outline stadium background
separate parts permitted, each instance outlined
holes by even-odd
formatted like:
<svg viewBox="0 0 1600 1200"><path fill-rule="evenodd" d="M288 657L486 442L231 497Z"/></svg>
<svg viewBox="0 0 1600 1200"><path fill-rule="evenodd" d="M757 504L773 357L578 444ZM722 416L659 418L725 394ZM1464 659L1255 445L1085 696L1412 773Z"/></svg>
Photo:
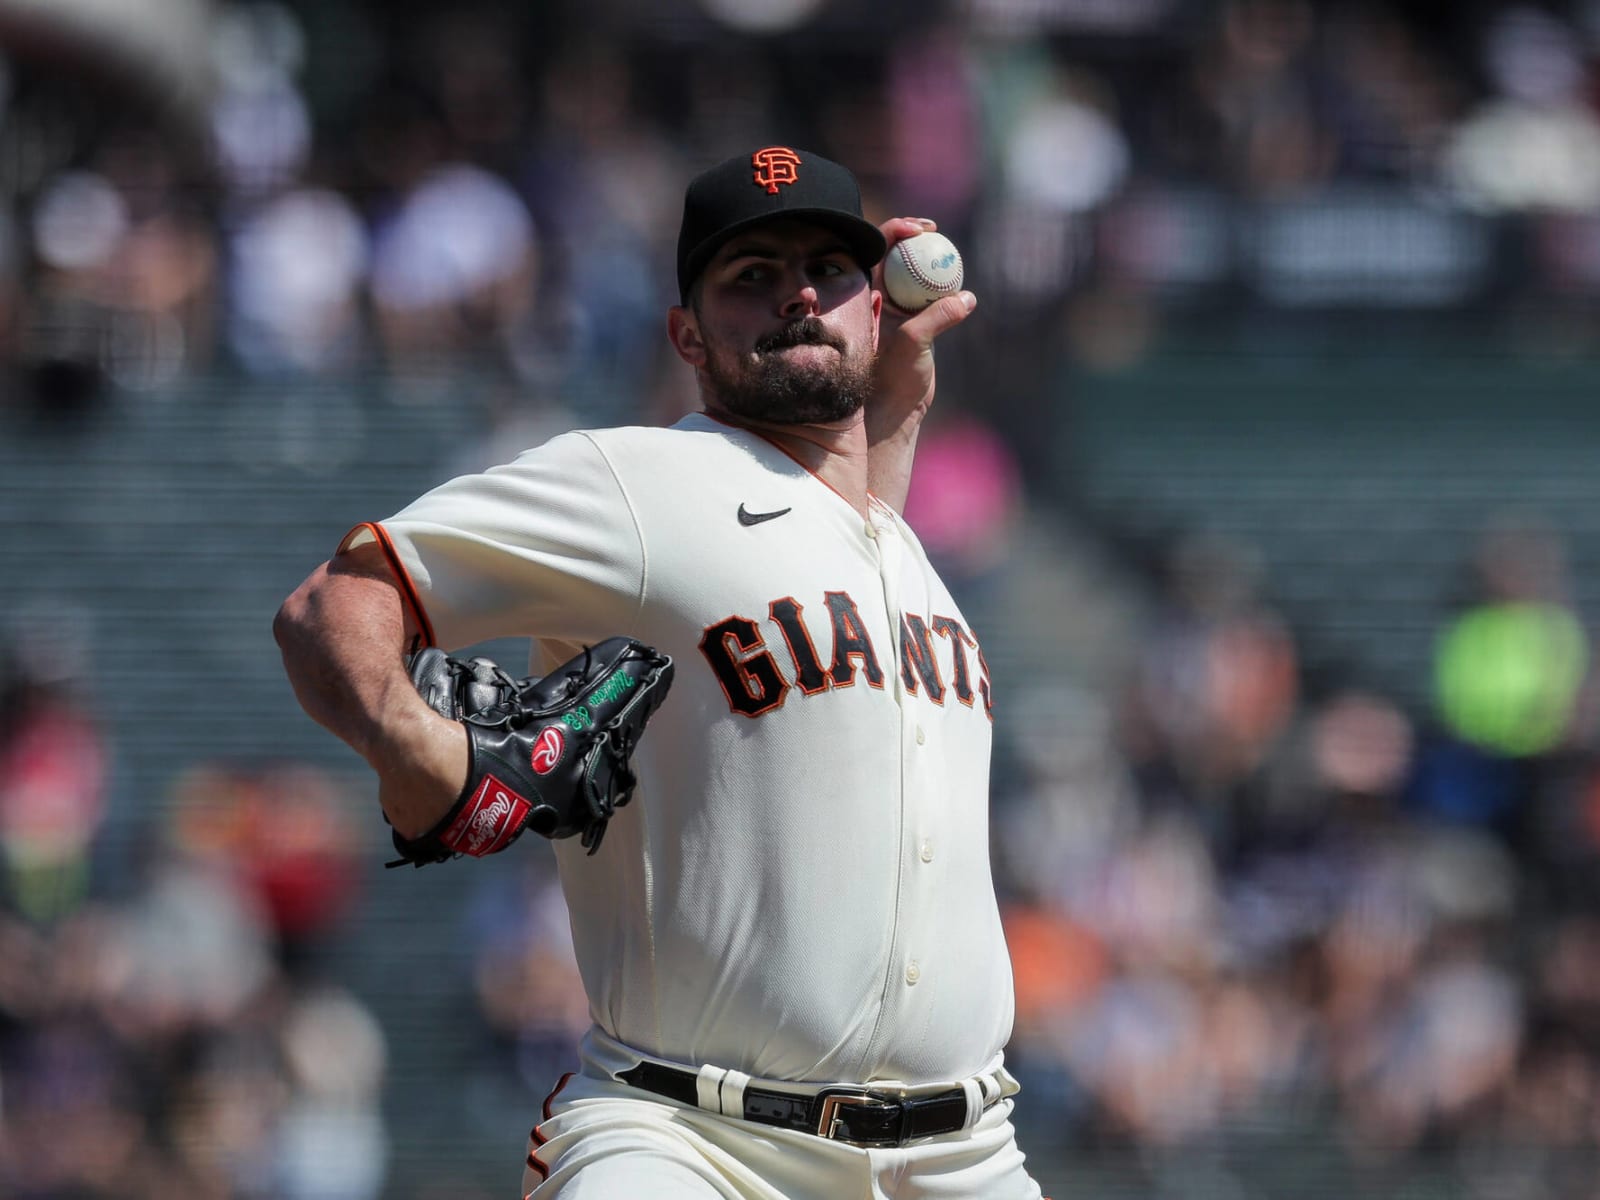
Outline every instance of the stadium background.
<svg viewBox="0 0 1600 1200"><path fill-rule="evenodd" d="M668 420L693 400L661 333L681 184L695 168L755 142L793 142L845 160L861 173L873 215L932 215L966 249L978 314L940 349L941 393L908 508L990 650L999 700L994 855L1018 977L1019 1129L1038 1176L1055 1197L1469 1197L1552 1200L1600 1195L1600 766L1589 635L1600 603L1600 487L1594 460L1600 277L1600 5L1269 0L593 0L580 4L0 0L0 898L0 1194L21 1198L484 1199L514 1194L523 1138L583 1019L546 847L422 872L384 871L387 842L362 765L298 713L268 634L276 604L356 521L382 516L428 485L578 424Z"/></svg>

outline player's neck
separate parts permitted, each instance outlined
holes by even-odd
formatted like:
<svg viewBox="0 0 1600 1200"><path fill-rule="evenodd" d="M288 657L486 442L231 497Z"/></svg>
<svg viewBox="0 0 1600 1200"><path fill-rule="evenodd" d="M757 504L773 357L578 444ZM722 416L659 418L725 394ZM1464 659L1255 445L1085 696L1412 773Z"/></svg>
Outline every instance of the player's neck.
<svg viewBox="0 0 1600 1200"><path fill-rule="evenodd" d="M865 426L861 412L838 422L798 425L780 424L737 416L709 405L707 412L722 422L750 430L776 444L803 466L828 484L864 516L868 513L868 445Z"/></svg>

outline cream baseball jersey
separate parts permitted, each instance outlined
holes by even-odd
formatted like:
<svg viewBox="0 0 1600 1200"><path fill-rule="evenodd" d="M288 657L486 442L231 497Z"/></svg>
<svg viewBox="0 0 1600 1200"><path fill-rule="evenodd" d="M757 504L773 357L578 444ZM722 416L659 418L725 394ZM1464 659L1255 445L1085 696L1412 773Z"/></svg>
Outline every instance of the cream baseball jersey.
<svg viewBox="0 0 1600 1200"><path fill-rule="evenodd" d="M716 1065L771 1079L930 1082L962 1079L990 1066L1011 1032L1012 984L988 860L988 786L992 717L991 682L980 644L908 529L887 506L875 503L869 520L769 440L696 414L669 429L627 428L565 434L503 466L443 484L385 522L356 529L346 544L379 538L427 636L448 650L500 636L531 635L543 648L541 671L605 636L629 634L674 656L677 680L633 759L641 784L592 859L574 842L555 843L579 964L599 1031L642 1052L687 1065Z"/></svg>

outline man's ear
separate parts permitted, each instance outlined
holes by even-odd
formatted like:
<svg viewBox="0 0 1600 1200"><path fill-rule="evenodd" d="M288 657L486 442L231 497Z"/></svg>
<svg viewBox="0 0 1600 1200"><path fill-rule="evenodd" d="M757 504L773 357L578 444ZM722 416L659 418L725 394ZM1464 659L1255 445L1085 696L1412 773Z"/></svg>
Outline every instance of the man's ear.
<svg viewBox="0 0 1600 1200"><path fill-rule="evenodd" d="M681 306L673 306L668 313L668 334L675 350L683 361L698 368L707 361L707 350L699 329L697 317L691 309Z"/></svg>
<svg viewBox="0 0 1600 1200"><path fill-rule="evenodd" d="M884 303L883 293L874 287L871 291L872 303L872 347L875 353L879 348L881 331L881 320Z"/></svg>

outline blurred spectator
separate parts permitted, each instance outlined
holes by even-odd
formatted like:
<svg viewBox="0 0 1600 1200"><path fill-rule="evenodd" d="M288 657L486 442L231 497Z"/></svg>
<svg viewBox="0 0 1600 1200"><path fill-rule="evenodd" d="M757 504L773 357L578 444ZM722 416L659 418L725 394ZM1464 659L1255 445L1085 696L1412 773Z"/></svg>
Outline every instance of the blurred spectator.
<svg viewBox="0 0 1600 1200"><path fill-rule="evenodd" d="M369 252L367 234L354 207L340 193L324 188L307 187L286 191L261 204L243 219L231 242L230 342L244 367L254 373L268 375L323 372L357 364L365 353L361 307Z"/></svg>
<svg viewBox="0 0 1600 1200"><path fill-rule="evenodd" d="M124 199L101 175L74 170L55 177L42 189L32 216L31 242L36 258L37 284L30 290L18 332L18 358L28 366L36 411L53 419L85 414L101 398L104 379L104 353L114 297L90 280L104 270L125 236L129 219Z"/></svg>
<svg viewBox="0 0 1600 1200"><path fill-rule="evenodd" d="M1325 11L1329 84L1328 119L1338 147L1338 176L1347 179L1384 179L1423 185L1435 175L1451 122L1458 118L1465 99L1465 82L1450 72L1441 47L1420 35L1403 14L1375 4L1332 7Z"/></svg>
<svg viewBox="0 0 1600 1200"><path fill-rule="evenodd" d="M1216 16L1207 35L1161 94L1152 112L1152 168L1176 180L1210 182L1243 197L1258 198L1289 195L1327 181L1335 161L1334 142L1319 119L1312 91L1316 75L1307 67L1315 46L1316 11L1308 0L1227 0L1209 9Z"/></svg>
<svg viewBox="0 0 1600 1200"><path fill-rule="evenodd" d="M472 981L477 1007L490 1041L488 1061L496 1073L508 1072L535 1101L542 1098L573 1062L579 1038L589 1027L588 1005L572 949L566 906L550 860L531 854L518 871L490 879L478 888L468 915L472 952Z"/></svg>
<svg viewBox="0 0 1600 1200"><path fill-rule="evenodd" d="M1553 780L1551 757L1573 737L1580 696L1589 676L1589 640L1570 602L1564 546L1552 531L1521 519L1499 518L1483 531L1473 559L1473 590L1462 610L1451 617L1436 634L1433 663L1433 700L1442 734L1424 744L1410 797L1423 811L1453 820L1487 825L1510 837L1527 837L1540 815L1536 802Z"/></svg>
<svg viewBox="0 0 1600 1200"><path fill-rule="evenodd" d="M1173 550L1167 581L1166 614L1147 639L1141 673L1131 697L1135 764L1152 782L1166 774L1186 800L1203 804L1229 800L1231 791L1256 771L1289 723L1299 697L1298 659L1294 638L1284 619L1259 595L1261 565L1249 548L1206 533L1184 538Z"/></svg>
<svg viewBox="0 0 1600 1200"><path fill-rule="evenodd" d="M978 67L963 31L955 21L945 21L890 44L886 62L885 101L889 114L894 163L884 189L905 212L936 215L942 230L959 243L983 183L984 152L978 86Z"/></svg>
<svg viewBox="0 0 1600 1200"><path fill-rule="evenodd" d="M393 368L400 371L448 362L452 356L499 352L509 331L518 325L531 296L539 246L524 202L503 179L468 163L444 161L422 167L422 174L399 199L395 210L378 221L373 240L372 287L380 335Z"/></svg>
<svg viewBox="0 0 1600 1200"><path fill-rule="evenodd" d="M1136 833L1141 819L1140 799L1129 766L1118 753L1113 716L1100 696L1060 681L1023 686L1018 693L1017 716L1003 748L1016 759L1014 784L995 798L994 833L1002 883L1024 897L1034 897L1058 904L1096 874L1113 853Z"/></svg>
<svg viewBox="0 0 1600 1200"><path fill-rule="evenodd" d="M1572 608L1564 546L1554 531L1521 521L1500 521L1485 530L1474 558L1478 595L1439 634L1435 663L1435 700L1449 732L1490 753L1513 757L1537 755L1550 751L1568 735L1589 663L1588 638Z"/></svg>
<svg viewBox="0 0 1600 1200"><path fill-rule="evenodd" d="M211 115L217 160L234 203L243 204L273 194L297 179L312 155L312 115L297 82L305 57L305 34L298 19L285 5L254 0L220 9L211 40L212 61L219 84Z"/></svg>
<svg viewBox="0 0 1600 1200"><path fill-rule="evenodd" d="M682 153L662 134L626 58L612 42L582 37L563 47L546 72L540 94L542 119L532 137L520 180L542 230L546 230L553 253L541 280L540 305L516 332L516 365L523 380L551 391L586 425L637 420L658 370L664 305L676 301L670 278L670 248L678 220L679 184L687 172ZM731 81L715 75L706 85L727 88Z"/></svg>
<svg viewBox="0 0 1600 1200"><path fill-rule="evenodd" d="M1398 706L1383 697L1358 691L1346 691L1335 696L1319 708L1312 719L1310 757L1315 774L1308 787L1340 796L1394 798L1403 787L1411 769L1415 737L1410 721Z"/></svg>
<svg viewBox="0 0 1600 1200"><path fill-rule="evenodd" d="M58 656L23 656L0 644L0 851L4 857L6 899L12 909L34 922L47 923L70 913L89 896L92 844L106 817L108 749L97 717L83 708L73 693L72 663Z"/></svg>
<svg viewBox="0 0 1600 1200"><path fill-rule="evenodd" d="M28 1200L66 1196L111 1197L138 1168L147 1127L140 1111L127 1048L118 1046L105 1030L75 1014L52 1014L10 1041L3 1060L6 1110L5 1138L0 1143L0 1181L9 1195Z"/></svg>
<svg viewBox="0 0 1600 1200"><path fill-rule="evenodd" d="M1395 824L1401 796L1413 776L1417 733L1408 715L1392 700L1364 689L1348 688L1304 704L1241 806L1241 828L1236 831L1235 848L1249 861L1271 861L1279 855L1298 860L1305 875L1301 883L1310 883L1326 868L1325 856L1339 857L1354 842L1387 835ZM1294 927L1296 905L1288 896L1276 897L1276 914L1258 913L1252 918Z"/></svg>
<svg viewBox="0 0 1600 1200"><path fill-rule="evenodd" d="M148 881L136 899L110 917L115 933L115 951L106 946L106 981L118 1003L114 1018L120 1027L145 1038L171 1045L193 1028L221 1028L238 1016L273 977L274 961L270 930L260 906L223 869L191 857L168 853L151 862Z"/></svg>
<svg viewBox="0 0 1600 1200"><path fill-rule="evenodd" d="M1463 203L1491 211L1542 209L1585 211L1600 203L1600 123L1591 106L1586 56L1571 28L1559 17L1528 5L1516 5L1497 13L1483 31L1483 60L1495 94L1476 107L1453 133L1445 153L1444 176Z"/></svg>
<svg viewBox="0 0 1600 1200"><path fill-rule="evenodd" d="M1533 971L1532 990L1539 1015L1550 1031L1563 1031L1591 1053L1600 1041L1600 919L1594 912L1576 912L1560 916L1541 932Z"/></svg>
<svg viewBox="0 0 1600 1200"><path fill-rule="evenodd" d="M362 845L357 815L348 785L309 765L287 761L260 767L221 763L200 763L183 772L175 784L171 807L171 837L183 851L225 873L267 920L280 961L293 971L305 966L351 911Z"/></svg>
<svg viewBox="0 0 1600 1200"><path fill-rule="evenodd" d="M1071 214L1092 211L1113 195L1128 170L1128 144L1111 117L1112 93L1095 77L1058 68L1052 79L1015 114L1003 150L1003 167L1008 193L1022 209L1049 214Z"/></svg>
<svg viewBox="0 0 1600 1200"><path fill-rule="evenodd" d="M1004 301L1028 308L1050 302L1079 280L1088 269L1089 216L1116 195L1129 170L1129 146L1117 123L1115 95L1092 70L1058 64L1039 45L1023 42L997 47L983 63L987 139L994 148L999 186L989 197L976 228L973 261L987 263Z"/></svg>
<svg viewBox="0 0 1600 1200"><path fill-rule="evenodd" d="M1207 975L1222 963L1225 948L1220 925L1220 890L1216 864L1195 820L1175 814L1158 817L1113 849L1096 872L1068 883L1067 908L1113 948L1125 972L1136 975L1167 974L1187 978Z"/></svg>
<svg viewBox="0 0 1600 1200"><path fill-rule="evenodd" d="M185 165L154 131L140 129L107 140L98 150L86 180L100 179L113 190L122 210L101 200L91 209L73 209L99 228L97 252L91 259L47 248L45 230L39 227L37 244L48 282L62 297L103 308L106 319L98 362L113 384L140 391L170 384L185 370L205 366L211 360L218 267L216 228L190 183L194 168ZM35 215L42 221L49 210L42 202Z"/></svg>
<svg viewBox="0 0 1600 1200"><path fill-rule="evenodd" d="M384 1193L389 1146L380 1103L387 1056L383 1031L363 1005L342 990L318 988L292 1000L279 1029L282 1051L293 1088L276 1130L274 1175L282 1195L293 1200L368 1200Z"/></svg>

